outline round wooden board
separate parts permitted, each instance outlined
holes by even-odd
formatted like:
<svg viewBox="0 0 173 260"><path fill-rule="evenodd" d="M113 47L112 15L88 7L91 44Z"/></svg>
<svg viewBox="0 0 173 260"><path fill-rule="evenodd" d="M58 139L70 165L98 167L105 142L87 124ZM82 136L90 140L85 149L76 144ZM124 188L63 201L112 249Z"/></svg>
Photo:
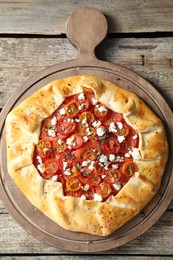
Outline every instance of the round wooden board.
<svg viewBox="0 0 173 260"><path fill-rule="evenodd" d="M53 80L76 75L89 75L103 78L135 93L146 102L149 107L160 117L164 124L166 129L170 152L172 151L173 141L172 135L173 131L173 127L172 112L160 94L145 80L135 73L121 66L98 60L95 56L94 51L95 47L103 40L107 32L107 25L105 17L98 11L92 8L84 8L78 10L72 14L67 22L67 34L69 38L78 48L79 54L76 60L64 63L47 68L29 79L11 97L6 104L1 114L0 121L1 138L0 144L1 180L0 184L1 194L1 198L7 209L18 223L26 230L34 236L44 242L59 248L66 250L82 252L96 252L114 248L124 244L135 238L143 233L155 223L165 211L173 197L173 172L172 161L170 156L165 170L159 191L142 212L135 217L108 237L102 237L81 233L66 231L53 222L31 204L19 190L8 174L6 158L5 123L5 119L10 110L37 90ZM83 38L78 38L80 34Z"/></svg>

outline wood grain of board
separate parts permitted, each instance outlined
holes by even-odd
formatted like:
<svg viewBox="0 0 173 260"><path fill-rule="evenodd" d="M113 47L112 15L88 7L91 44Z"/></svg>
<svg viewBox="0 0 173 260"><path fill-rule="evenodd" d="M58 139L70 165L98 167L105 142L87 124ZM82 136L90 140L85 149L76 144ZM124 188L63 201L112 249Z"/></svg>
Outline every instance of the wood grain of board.
<svg viewBox="0 0 173 260"><path fill-rule="evenodd" d="M121 247L104 252L98 253L96 254L101 255L115 255L113 254L122 255L138 255L142 254L151 255L154 253L154 255L170 255L172 252L172 241L170 238L173 232L173 215L171 211L165 212L158 222L144 234L132 241ZM7 254L30 254L28 253L37 254L41 253L44 254L68 254L68 251L62 250L48 245L36 239L25 231L15 222L14 222L9 214L0 214L0 250L0 254L6 253ZM74 252L70 252L71 256L75 254Z"/></svg>
<svg viewBox="0 0 173 260"><path fill-rule="evenodd" d="M173 86L172 82L173 74L173 41L171 37L166 38L108 38L97 48L96 53L99 58L100 59L119 64L128 68L136 72L149 81L163 96L171 107L173 108ZM0 99L0 107L2 108L11 94L27 79L32 75L41 70L49 66L76 58L77 52L69 43L67 39L51 38L0 38L0 82L1 86Z"/></svg>
<svg viewBox="0 0 173 260"><path fill-rule="evenodd" d="M65 33L65 29L64 25L69 15L75 10L80 7L84 7L88 6L97 8L104 13L107 18L109 26L109 32L119 32L123 33L142 32L168 32L173 31L173 2L170 0L151 0L135 0L131 1L123 0L117 0L113 1L109 0L105 1L95 0L82 0L84 1L76 0L66 0L62 1L58 0L36 1L30 0L16 1L10 0L12 1L0 1L0 33L11 34L9 33L58 35Z"/></svg>

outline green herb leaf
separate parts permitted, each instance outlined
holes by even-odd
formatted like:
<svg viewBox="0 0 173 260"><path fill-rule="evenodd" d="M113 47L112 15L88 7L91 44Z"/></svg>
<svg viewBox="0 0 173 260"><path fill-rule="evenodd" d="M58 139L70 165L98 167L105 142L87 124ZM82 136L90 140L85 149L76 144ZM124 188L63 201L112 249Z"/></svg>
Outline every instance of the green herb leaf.
<svg viewBox="0 0 173 260"><path fill-rule="evenodd" d="M74 156L72 155L68 152L66 152L66 157L71 160L74 159Z"/></svg>

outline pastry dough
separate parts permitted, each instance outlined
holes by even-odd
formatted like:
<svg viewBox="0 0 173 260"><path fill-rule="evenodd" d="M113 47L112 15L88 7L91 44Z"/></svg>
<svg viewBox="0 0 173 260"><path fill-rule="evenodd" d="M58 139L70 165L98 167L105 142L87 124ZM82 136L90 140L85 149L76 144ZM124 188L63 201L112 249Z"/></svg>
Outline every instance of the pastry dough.
<svg viewBox="0 0 173 260"><path fill-rule="evenodd" d="M110 234L140 212L156 193L160 186L162 175L164 171L168 155L168 147L164 128L162 122L146 105L138 96L103 79L97 78L90 76L76 76L54 81L39 90L25 100L11 111L8 115L6 121L7 159L8 172L14 181L30 202L52 220L67 230L84 232L102 236L106 236ZM139 133L139 146L137 153L133 158L138 167L138 171L129 180L116 196L111 196L104 202L99 202L92 200L85 200L78 198L63 195L62 183L48 180L42 178L33 164L33 156L34 148L38 141L42 120L51 115L61 104L66 97L82 92L84 87L90 88L94 91L96 99L105 104L112 110L123 114L125 121Z"/></svg>

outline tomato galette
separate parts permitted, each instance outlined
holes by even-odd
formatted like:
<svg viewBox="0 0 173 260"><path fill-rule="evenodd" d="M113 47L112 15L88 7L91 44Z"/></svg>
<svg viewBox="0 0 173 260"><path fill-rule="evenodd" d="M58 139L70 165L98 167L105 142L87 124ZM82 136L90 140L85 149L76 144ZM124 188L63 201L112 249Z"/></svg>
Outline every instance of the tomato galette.
<svg viewBox="0 0 173 260"><path fill-rule="evenodd" d="M6 122L7 150L7 163L9 173L17 185L33 205L58 224L65 229L105 236L110 234L138 213L143 208L159 189L162 175L167 161L168 151L166 137L163 125L159 118L136 95L109 82L102 79L89 76L75 76L52 82L39 90L25 100L8 114Z"/></svg>

